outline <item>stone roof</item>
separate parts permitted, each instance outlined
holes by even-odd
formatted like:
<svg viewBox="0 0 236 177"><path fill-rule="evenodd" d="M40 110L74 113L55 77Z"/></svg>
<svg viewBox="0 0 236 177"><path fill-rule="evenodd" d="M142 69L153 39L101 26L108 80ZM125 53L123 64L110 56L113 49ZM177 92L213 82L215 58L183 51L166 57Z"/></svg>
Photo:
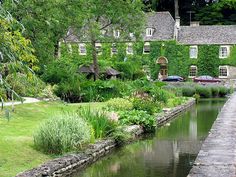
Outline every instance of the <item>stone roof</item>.
<svg viewBox="0 0 236 177"><path fill-rule="evenodd" d="M149 37L146 36L146 33L144 33L143 38L144 41L160 41L173 40L174 38L174 33L175 21L169 12L157 12L153 13L148 13L147 16L147 21L146 28L154 28L154 32L153 36Z"/></svg>
<svg viewBox="0 0 236 177"><path fill-rule="evenodd" d="M181 26L179 32L178 38L178 42L182 44L208 44L236 44L236 25L214 25L210 26L208 25L206 26L202 25L204 26L199 25L201 26Z"/></svg>

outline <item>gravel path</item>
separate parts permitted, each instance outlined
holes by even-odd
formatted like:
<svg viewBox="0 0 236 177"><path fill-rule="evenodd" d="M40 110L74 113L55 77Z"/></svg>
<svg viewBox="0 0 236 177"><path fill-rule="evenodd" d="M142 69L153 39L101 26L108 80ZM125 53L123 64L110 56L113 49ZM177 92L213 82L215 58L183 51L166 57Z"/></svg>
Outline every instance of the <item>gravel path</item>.
<svg viewBox="0 0 236 177"><path fill-rule="evenodd" d="M27 97L23 97L24 101L23 102L23 104L28 103L34 103L42 101L40 100L35 98ZM12 104L12 102L4 102L4 106L11 106ZM17 105L22 104L22 102L18 101L17 101L13 103L15 104L13 105Z"/></svg>

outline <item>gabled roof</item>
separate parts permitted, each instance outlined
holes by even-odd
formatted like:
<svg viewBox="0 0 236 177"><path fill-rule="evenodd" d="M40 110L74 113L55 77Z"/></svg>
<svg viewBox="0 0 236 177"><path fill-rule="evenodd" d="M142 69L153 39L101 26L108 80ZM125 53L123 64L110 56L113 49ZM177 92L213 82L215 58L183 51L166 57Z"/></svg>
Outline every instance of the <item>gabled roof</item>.
<svg viewBox="0 0 236 177"><path fill-rule="evenodd" d="M236 25L214 25L210 26L206 25L208 26L181 26L179 32L178 38L178 42L184 44L210 44L236 44Z"/></svg>
<svg viewBox="0 0 236 177"><path fill-rule="evenodd" d="M173 40L174 38L174 33L175 21L171 15L170 13L165 11L166 12L162 12L148 13L147 16L147 21L146 28L154 28L154 32L153 36L149 37L146 36L146 33L144 33L143 38L144 41L160 41Z"/></svg>

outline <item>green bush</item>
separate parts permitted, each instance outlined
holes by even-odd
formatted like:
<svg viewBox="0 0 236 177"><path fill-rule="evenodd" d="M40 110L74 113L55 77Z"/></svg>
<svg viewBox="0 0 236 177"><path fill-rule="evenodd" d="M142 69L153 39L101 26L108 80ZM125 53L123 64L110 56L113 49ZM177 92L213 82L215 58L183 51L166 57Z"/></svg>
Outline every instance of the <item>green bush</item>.
<svg viewBox="0 0 236 177"><path fill-rule="evenodd" d="M106 103L108 109L111 110L130 110L134 107L133 106L132 102L126 99L122 98L112 98L114 99L109 99L111 100L107 101L107 105Z"/></svg>
<svg viewBox="0 0 236 177"><path fill-rule="evenodd" d="M84 108L80 108L78 111L78 114L91 125L94 131L94 135L96 139L99 138L103 138L109 136L114 132L116 127L117 127L117 123L114 121L108 118L108 117L104 112L94 111L93 111L88 107Z"/></svg>
<svg viewBox="0 0 236 177"><path fill-rule="evenodd" d="M219 87L217 86L211 86L210 89L211 87L212 97L218 97L219 95Z"/></svg>
<svg viewBox="0 0 236 177"><path fill-rule="evenodd" d="M60 113L62 114L55 115L48 119L43 123L41 125L34 135L34 143L36 148L46 153L51 153L60 154L64 152L67 152L75 150L82 146L84 144L89 143L92 137L91 128L86 121L77 115L78 114Z"/></svg>
<svg viewBox="0 0 236 177"><path fill-rule="evenodd" d="M146 132L151 132L155 130L156 124L156 120L155 116L153 116L149 114L145 111L139 110L134 110L130 111L122 111L118 112L118 113L120 117L119 119L121 124L124 125L141 125L143 127Z"/></svg>
<svg viewBox="0 0 236 177"><path fill-rule="evenodd" d="M152 93L150 93L152 96L155 102L161 102L165 104L166 104L169 98L174 98L175 96L174 94L167 91L158 87L155 87L149 91Z"/></svg>
<svg viewBox="0 0 236 177"><path fill-rule="evenodd" d="M224 97L229 93L229 89L223 86L220 86L219 89L219 95L220 97Z"/></svg>
<svg viewBox="0 0 236 177"><path fill-rule="evenodd" d="M153 102L153 101L149 99L135 98L134 98L132 102L133 104L133 108L137 110L140 110L145 111L149 114L154 115L152 114L156 113L160 112L161 108L161 104L157 102Z"/></svg>
<svg viewBox="0 0 236 177"><path fill-rule="evenodd" d="M183 87L182 88L182 95L188 97L192 97L196 92L196 88L195 87L185 86Z"/></svg>
<svg viewBox="0 0 236 177"><path fill-rule="evenodd" d="M196 86L196 93L200 95L200 97L204 98L208 98L212 97L212 95L211 88L207 86Z"/></svg>
<svg viewBox="0 0 236 177"><path fill-rule="evenodd" d="M6 77L6 80L7 82L16 93L21 96L26 96L35 97L39 96L39 95L44 88L45 87L45 83L36 76L34 75L31 77L25 76L27 75L20 73L16 73L18 74L11 74Z"/></svg>
<svg viewBox="0 0 236 177"><path fill-rule="evenodd" d="M176 98L172 98L168 99L167 107L174 107L180 105L185 101L186 101L186 97L174 97Z"/></svg>

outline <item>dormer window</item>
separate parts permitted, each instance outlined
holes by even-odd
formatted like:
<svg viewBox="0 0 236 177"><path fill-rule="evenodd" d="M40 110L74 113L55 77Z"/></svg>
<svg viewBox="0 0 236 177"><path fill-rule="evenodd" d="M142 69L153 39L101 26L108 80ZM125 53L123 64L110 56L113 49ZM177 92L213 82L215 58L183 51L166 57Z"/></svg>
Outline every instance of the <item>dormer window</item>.
<svg viewBox="0 0 236 177"><path fill-rule="evenodd" d="M84 43L80 43L79 46L79 55L86 55L86 51L87 53L86 49L86 45Z"/></svg>
<svg viewBox="0 0 236 177"><path fill-rule="evenodd" d="M190 46L190 58L192 58L196 59L198 56L198 46Z"/></svg>
<svg viewBox="0 0 236 177"><path fill-rule="evenodd" d="M228 58L230 53L230 46L220 46L219 54L219 58Z"/></svg>
<svg viewBox="0 0 236 177"><path fill-rule="evenodd" d="M117 47L115 43L112 44L111 52L112 56L114 54L116 54L118 53Z"/></svg>
<svg viewBox="0 0 236 177"><path fill-rule="evenodd" d="M153 28L146 28L146 36L149 37L153 36L154 30Z"/></svg>
<svg viewBox="0 0 236 177"><path fill-rule="evenodd" d="M128 55L133 55L133 44L132 43L128 43L127 45L126 52Z"/></svg>
<svg viewBox="0 0 236 177"><path fill-rule="evenodd" d="M149 54L151 49L150 47L150 43L149 42L145 42L144 44L143 51L144 54Z"/></svg>
<svg viewBox="0 0 236 177"><path fill-rule="evenodd" d="M115 38L119 38L120 36L120 31L119 30L115 30L113 31L113 35Z"/></svg>
<svg viewBox="0 0 236 177"><path fill-rule="evenodd" d="M95 46L97 54L97 55L101 55L102 53L102 47L101 43L96 43Z"/></svg>
<svg viewBox="0 0 236 177"><path fill-rule="evenodd" d="M129 33L130 38L134 38L134 33Z"/></svg>

